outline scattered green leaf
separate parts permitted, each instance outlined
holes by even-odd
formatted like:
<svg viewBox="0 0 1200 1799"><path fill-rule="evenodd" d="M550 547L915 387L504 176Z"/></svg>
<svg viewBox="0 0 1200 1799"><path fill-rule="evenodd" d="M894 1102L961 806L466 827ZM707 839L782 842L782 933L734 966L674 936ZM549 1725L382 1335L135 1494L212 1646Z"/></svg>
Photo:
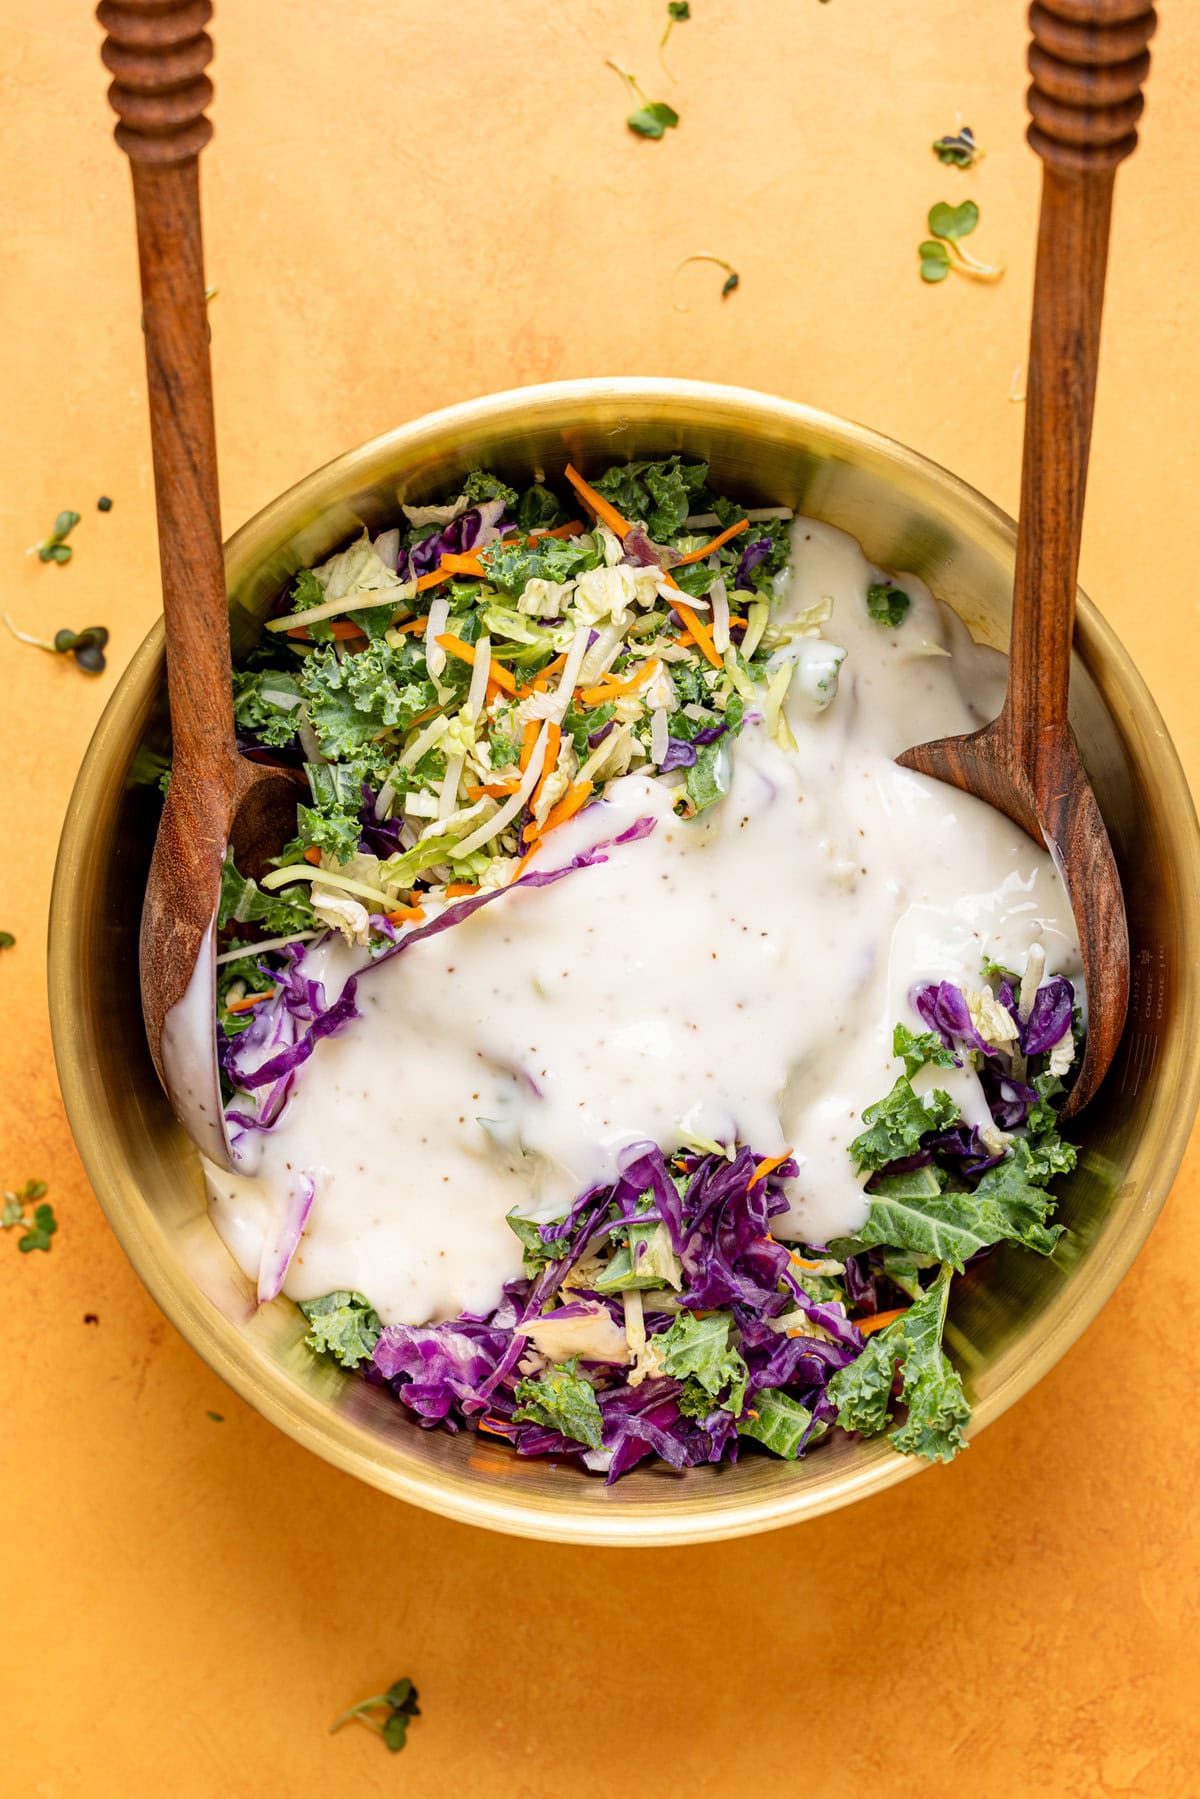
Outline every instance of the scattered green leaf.
<svg viewBox="0 0 1200 1799"><path fill-rule="evenodd" d="M666 130L677 127L679 123L679 114L666 102L649 100L632 74L609 58L606 65L611 68L625 81L638 103L637 109L627 117L626 123L629 129L639 136L652 139L662 139Z"/></svg>
<svg viewBox="0 0 1200 1799"><path fill-rule="evenodd" d="M113 506L113 500L108 495L101 495L97 501L97 509L102 512L107 512L111 510Z"/></svg>
<svg viewBox="0 0 1200 1799"><path fill-rule="evenodd" d="M222 1423L225 1421L223 1414L213 1410L208 1410L205 1415L212 1421Z"/></svg>
<svg viewBox="0 0 1200 1799"><path fill-rule="evenodd" d="M10 631L19 641L54 654L71 654L80 668L89 673L101 673L107 664L103 652L109 635L105 627L90 627L79 633L64 628L58 631L52 640L42 640L17 629L8 616L4 614L4 621Z"/></svg>
<svg viewBox="0 0 1200 1799"><path fill-rule="evenodd" d="M41 1203L47 1190L46 1182L30 1179L20 1191L5 1191L0 1209L0 1229L21 1228L22 1234L18 1240L18 1250L24 1254L36 1250L48 1252L51 1246L51 1239L58 1227L53 1208L49 1203ZM32 1218L25 1214L28 1206L33 1206Z"/></svg>
<svg viewBox="0 0 1200 1799"><path fill-rule="evenodd" d="M945 134L932 143L933 152L943 164L968 169L985 154L978 147L971 128L965 125L951 133Z"/></svg>
<svg viewBox="0 0 1200 1799"><path fill-rule="evenodd" d="M385 1692L360 1701L338 1717L330 1727L330 1735L351 1719L357 1718L378 1731L390 1751L397 1752L405 1747L410 1719L420 1715L417 1690L410 1679L406 1677L397 1681ZM372 1715L381 1711L387 1715L381 1717Z"/></svg>
<svg viewBox="0 0 1200 1799"><path fill-rule="evenodd" d="M926 240L918 246L921 279L929 283L936 283L945 280L950 273L951 263L950 255L944 244L935 240Z"/></svg>
<svg viewBox="0 0 1200 1799"><path fill-rule="evenodd" d="M712 253L700 252L685 257L676 265L675 274L690 264L700 262L711 264L726 272L726 278L721 289L721 299L726 298L740 286L740 277L733 265L726 260ZM674 305L674 310L685 313L690 309L676 301Z"/></svg>
<svg viewBox="0 0 1200 1799"><path fill-rule="evenodd" d="M31 546L27 553L36 554L41 561L63 564L71 559L73 549L65 541L82 516L73 510L63 510L57 516L51 531L39 544Z"/></svg>
<svg viewBox="0 0 1200 1799"><path fill-rule="evenodd" d="M952 268L960 273L986 280L998 279L1004 272L1004 264L988 264L971 255L962 246L961 240L974 232L979 222L979 209L974 201L967 200L956 206L945 202L936 203L928 213L928 227L934 241L924 241L918 247L921 279L931 282L942 281Z"/></svg>
<svg viewBox="0 0 1200 1799"><path fill-rule="evenodd" d="M12 933L5 931L0 931L0 949L15 947L16 940Z"/></svg>
<svg viewBox="0 0 1200 1799"><path fill-rule="evenodd" d="M937 239L954 242L974 232L979 222L979 209L975 202L966 200L957 205L941 202L935 204L929 211L928 224L931 234Z"/></svg>

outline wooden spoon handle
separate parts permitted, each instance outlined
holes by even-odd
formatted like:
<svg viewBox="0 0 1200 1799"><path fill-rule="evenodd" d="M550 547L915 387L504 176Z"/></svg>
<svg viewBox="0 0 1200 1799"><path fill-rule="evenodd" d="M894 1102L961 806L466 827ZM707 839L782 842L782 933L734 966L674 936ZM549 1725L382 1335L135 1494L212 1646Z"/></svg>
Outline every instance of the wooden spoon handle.
<svg viewBox="0 0 1200 1799"><path fill-rule="evenodd" d="M1146 46L1157 24L1150 0L1036 0L1030 10L1029 141L1044 163L1030 346L1010 668L1002 728L1020 745L1026 767L1045 766L1052 780L1052 760L1036 754L1066 729L1069 668L1083 509L1094 403L1113 185L1116 167L1136 146L1143 85L1150 61Z"/></svg>
<svg viewBox="0 0 1200 1799"><path fill-rule="evenodd" d="M213 132L205 113L213 88L205 72L214 48L204 28L213 14L210 0L103 0L96 14L106 34L101 57L114 78L107 95L119 119L114 136L131 161L138 242L174 754L177 775L227 785L236 768L229 648L199 197L198 154Z"/></svg>

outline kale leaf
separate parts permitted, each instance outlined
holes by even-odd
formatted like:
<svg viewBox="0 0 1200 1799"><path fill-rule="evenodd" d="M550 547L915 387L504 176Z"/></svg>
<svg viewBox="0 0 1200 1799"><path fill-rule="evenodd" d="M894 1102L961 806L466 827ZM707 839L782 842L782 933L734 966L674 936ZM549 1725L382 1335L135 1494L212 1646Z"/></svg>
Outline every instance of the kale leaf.
<svg viewBox="0 0 1200 1799"><path fill-rule="evenodd" d="M670 1377L685 1382L692 1376L712 1402L738 1415L743 1409L747 1376L746 1365L740 1353L729 1341L733 1318L728 1312L714 1312L702 1317L688 1310L680 1310L668 1330L654 1337L655 1346L661 1353L664 1372Z"/></svg>
<svg viewBox="0 0 1200 1799"><path fill-rule="evenodd" d="M307 704L309 719L323 754L335 761L361 753L382 732L389 729L406 730L418 714L429 710L438 700L433 684L408 644L399 651L378 640L359 653L339 659L334 650L316 652L306 659L298 679Z"/></svg>
<svg viewBox="0 0 1200 1799"><path fill-rule="evenodd" d="M217 921L219 929L233 923L259 923L268 935L283 935L310 929L314 923L308 892L294 889L277 893L265 892L251 879L239 873L229 852L223 867Z"/></svg>
<svg viewBox="0 0 1200 1799"><path fill-rule="evenodd" d="M302 695L298 683L291 674L273 670L235 670L233 676L234 717L238 727L268 746L285 747L293 741L302 715Z"/></svg>
<svg viewBox="0 0 1200 1799"><path fill-rule="evenodd" d="M1047 1222L1055 1204L1054 1196L1033 1182L1034 1164L1025 1140L1017 1139L1003 1162L984 1172L974 1190L936 1191L937 1180L930 1168L883 1179L869 1195L870 1207L867 1218L852 1240L840 1240L829 1247L840 1258L874 1246L886 1246L937 1259L958 1271L977 1252L1001 1241L1013 1241L1042 1254L1051 1254L1063 1229Z"/></svg>
<svg viewBox="0 0 1200 1799"><path fill-rule="evenodd" d="M594 1388L590 1382L576 1373L577 1358L569 1363L554 1365L539 1377L520 1380L515 1390L517 1406L513 1414L514 1420L538 1423L566 1437L595 1449L602 1448L602 1417Z"/></svg>
<svg viewBox="0 0 1200 1799"><path fill-rule="evenodd" d="M549 1262L559 1260L566 1255L570 1247L570 1239L566 1237L555 1237L546 1242L542 1240L538 1222L522 1217L514 1210L506 1214L506 1220L522 1245L524 1265L527 1273L533 1274L541 1271Z"/></svg>
<svg viewBox="0 0 1200 1799"><path fill-rule="evenodd" d="M472 507L486 500L503 499L506 513L518 505L518 493L491 472L483 469L476 469L469 473L463 485L460 496Z"/></svg>
<svg viewBox="0 0 1200 1799"><path fill-rule="evenodd" d="M612 467L597 479L593 486L628 520L639 520L644 523L651 538L657 542L664 542L679 530L688 516L692 498L704 485L708 472L706 463L685 464L678 453L664 460L636 462Z"/></svg>
<svg viewBox="0 0 1200 1799"><path fill-rule="evenodd" d="M765 1388L753 1395L753 1407L737 1424L738 1435L756 1440L774 1454L784 1459L796 1459L802 1442L812 1423L812 1412L780 1388Z"/></svg>
<svg viewBox="0 0 1200 1799"><path fill-rule="evenodd" d="M862 1117L868 1128L848 1146L859 1170L876 1170L917 1150L922 1136L928 1131L946 1129L958 1116L958 1108L943 1090L936 1089L923 1099L916 1094L907 1075L901 1075L885 1098L865 1108Z"/></svg>
<svg viewBox="0 0 1200 1799"><path fill-rule="evenodd" d="M893 1422L890 1406L895 1368L899 1365L902 1401L908 1408L907 1419L889 1438L897 1450L929 1460L950 1460L964 1445L962 1429L971 1416L960 1378L948 1359L941 1343L952 1271L944 1265L932 1286L896 1321L870 1338L859 1359L834 1373L827 1388L843 1429L876 1435Z"/></svg>
<svg viewBox="0 0 1200 1799"><path fill-rule="evenodd" d="M540 483L534 483L521 495L516 514L517 522L526 532L537 528L551 528L566 521L566 516L556 495Z"/></svg>
<svg viewBox="0 0 1200 1799"><path fill-rule="evenodd" d="M383 1327L381 1321L365 1296L353 1291L337 1290L313 1300L299 1302L299 1308L311 1326L305 1344L317 1353L330 1355L346 1368L353 1369L370 1358Z"/></svg>
<svg viewBox="0 0 1200 1799"><path fill-rule="evenodd" d="M873 583L868 587L867 604L870 617L877 622L895 628L901 624L910 607L910 596L902 589L889 582Z"/></svg>
<svg viewBox="0 0 1200 1799"><path fill-rule="evenodd" d="M927 1064L944 1067L956 1066L956 1059L952 1051L945 1045L937 1034L932 1032L914 1033L902 1023L896 1023L893 1035L893 1055L904 1060L906 1075L910 1078Z"/></svg>
<svg viewBox="0 0 1200 1799"><path fill-rule="evenodd" d="M600 551L590 536L577 542L560 538L540 537L527 544L509 545L497 543L480 552L480 559L493 583L514 595L520 595L531 579L538 578L558 583L566 582L585 570L599 567L602 560Z"/></svg>
<svg viewBox="0 0 1200 1799"><path fill-rule="evenodd" d="M686 789L697 814L721 800L728 790L730 775L730 758L721 738L698 747L695 762L686 770Z"/></svg>
<svg viewBox="0 0 1200 1799"><path fill-rule="evenodd" d="M1058 1128L1057 1104L1066 1091L1064 1083L1056 1076L1046 1073L1036 1077L1033 1084L1039 1096L1037 1101L1030 1109L1025 1121L1027 1133L1026 1145L1029 1158L1029 1180L1043 1184L1059 1173L1069 1172L1076 1166L1078 1158L1077 1146L1061 1138Z"/></svg>

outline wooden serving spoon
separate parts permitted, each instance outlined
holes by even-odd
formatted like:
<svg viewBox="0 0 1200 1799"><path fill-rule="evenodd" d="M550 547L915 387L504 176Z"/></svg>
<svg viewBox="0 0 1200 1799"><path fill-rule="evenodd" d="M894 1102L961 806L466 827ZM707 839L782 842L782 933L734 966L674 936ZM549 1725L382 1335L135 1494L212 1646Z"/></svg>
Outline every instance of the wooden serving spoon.
<svg viewBox="0 0 1200 1799"><path fill-rule="evenodd" d="M1083 1060L1062 1113L1074 1114L1094 1095L1113 1059L1124 1027L1130 980L1128 930L1120 881L1108 835L1068 723L1068 686L1081 529L1094 401L1113 186L1117 164L1133 152L1156 17L1149 0L1036 0L1030 10L1029 141L1044 164L1029 361L1010 657L1005 703L998 718L976 733L921 744L898 757L900 763L974 794L1004 812L1049 849L1065 881L1078 930L1088 1002L1088 1029Z"/></svg>
<svg viewBox="0 0 1200 1799"><path fill-rule="evenodd" d="M212 57L210 0L103 0L96 14L106 34L101 57L114 78L107 95L120 120L114 135L131 162L138 241L173 748L172 775L148 876L140 935L141 994L147 1036L157 1071L184 1127L208 1156L229 1165L216 1058L214 939L222 869L229 844L246 867L260 862L294 833L299 775L246 760L237 751L232 703L231 660L220 517L199 196L198 155L213 130L205 115L213 90L205 71Z"/></svg>

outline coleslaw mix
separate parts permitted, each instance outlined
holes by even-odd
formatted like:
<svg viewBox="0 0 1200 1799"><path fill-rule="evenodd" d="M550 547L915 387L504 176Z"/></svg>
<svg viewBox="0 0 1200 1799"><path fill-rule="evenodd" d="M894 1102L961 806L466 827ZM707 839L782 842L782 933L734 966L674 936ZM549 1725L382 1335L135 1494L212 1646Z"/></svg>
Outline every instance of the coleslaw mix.
<svg viewBox="0 0 1200 1799"><path fill-rule="evenodd" d="M590 483L568 465L561 497L539 479L521 492L479 470L448 503L402 508L404 524L356 541L295 579L253 656L234 676L235 713L242 753L302 767L311 789L292 840L257 884L227 861L220 908L219 1037L231 1139L276 1125L316 1044L357 1018L356 985L374 966L522 887L568 879L655 827L650 817L565 863L554 855L554 831L629 772L662 780L683 820L721 802L736 738L749 720L794 750L783 702L795 681L818 708L835 701L843 651L819 635L828 607L772 622L789 576L790 510L744 509L707 489L707 465L673 457L612 467ZM624 1152L618 1181L586 1191L551 1225L510 1214L526 1269L493 1311L426 1326L382 1325L366 1295L343 1291L302 1303L311 1349L388 1386L425 1426L490 1432L525 1454L568 1456L612 1480L650 1456L675 1468L735 1459L745 1442L791 1460L832 1427L889 1437L899 1451L946 1460L961 1447L970 1406L941 1342L951 1280L971 1259L1004 1240L1049 1255L1059 1237L1050 1182L1076 1162L1055 1121L1081 1034L1070 982L1045 974L1036 948L1023 972L985 965L977 991L942 983L913 991L924 1033L896 1025L894 1087L867 1111L848 1153L867 1180L868 1215L856 1237L814 1246L780 1240L771 1225L789 1207L781 1184L798 1172L789 1156L761 1159L750 1144L690 1141L671 1154L649 1141ZM335 931L368 956L333 1004L303 969L306 945ZM945 1091L913 1087L921 1068L969 1064L978 1072L993 1124L968 1127ZM894 630L910 606L902 586L881 580L862 595L870 617ZM260 1300L280 1292L313 1195L285 1225Z"/></svg>

